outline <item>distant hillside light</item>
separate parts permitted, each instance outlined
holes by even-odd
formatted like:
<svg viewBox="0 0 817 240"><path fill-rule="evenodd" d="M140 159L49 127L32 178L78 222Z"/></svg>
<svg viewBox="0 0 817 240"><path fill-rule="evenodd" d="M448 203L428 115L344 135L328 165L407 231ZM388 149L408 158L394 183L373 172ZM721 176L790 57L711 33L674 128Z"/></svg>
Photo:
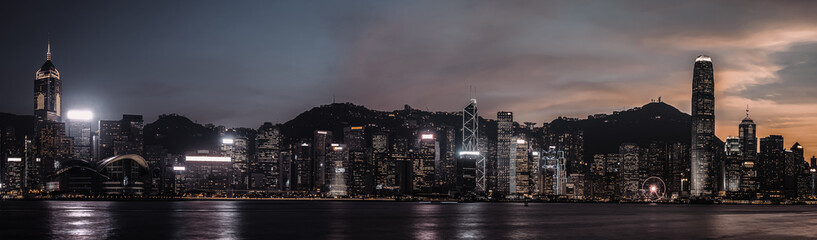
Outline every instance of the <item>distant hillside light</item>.
<svg viewBox="0 0 817 240"><path fill-rule="evenodd" d="M67 118L73 120L89 120L93 119L93 114L91 111L83 110L71 110L67 112Z"/></svg>

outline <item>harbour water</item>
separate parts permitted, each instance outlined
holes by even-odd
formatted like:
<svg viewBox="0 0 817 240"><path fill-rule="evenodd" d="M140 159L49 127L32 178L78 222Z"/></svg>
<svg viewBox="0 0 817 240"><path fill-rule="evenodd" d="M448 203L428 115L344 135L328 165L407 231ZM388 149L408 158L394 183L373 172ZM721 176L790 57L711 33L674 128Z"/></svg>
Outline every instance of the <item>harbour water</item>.
<svg viewBox="0 0 817 240"><path fill-rule="evenodd" d="M151 201L145 202L109 201L2 201L0 205L0 239L300 239L578 239L817 239L817 206L797 205L715 205L552 203L531 203L526 207L521 203L477 203L421 204L417 202L297 201Z"/></svg>

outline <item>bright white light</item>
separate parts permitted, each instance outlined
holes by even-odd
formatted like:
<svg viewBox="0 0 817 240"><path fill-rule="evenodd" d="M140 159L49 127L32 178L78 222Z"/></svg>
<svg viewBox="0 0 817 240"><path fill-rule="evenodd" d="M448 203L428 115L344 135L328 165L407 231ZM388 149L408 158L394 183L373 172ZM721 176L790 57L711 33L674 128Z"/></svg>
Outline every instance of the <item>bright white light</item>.
<svg viewBox="0 0 817 240"><path fill-rule="evenodd" d="M538 156L539 154L539 152L532 152L533 157L534 156Z"/></svg>
<svg viewBox="0 0 817 240"><path fill-rule="evenodd" d="M700 55L700 56L696 58L696 62L704 61L711 62L711 58L708 56L704 55Z"/></svg>
<svg viewBox="0 0 817 240"><path fill-rule="evenodd" d="M8 162L20 162L23 160L20 158L8 158Z"/></svg>
<svg viewBox="0 0 817 240"><path fill-rule="evenodd" d="M521 139L517 139L516 142L518 144L525 144L526 142L525 140Z"/></svg>
<svg viewBox="0 0 817 240"><path fill-rule="evenodd" d="M71 110L67 112L67 118L73 120L89 120L93 119L93 114L91 111L81 110Z"/></svg>
<svg viewBox="0 0 817 240"><path fill-rule="evenodd" d="M328 133L325 131L317 131L317 135L318 134L326 135Z"/></svg>
<svg viewBox="0 0 817 240"><path fill-rule="evenodd" d="M458 153L461 155L471 155L476 156L480 155L480 152L476 151L462 151Z"/></svg>
<svg viewBox="0 0 817 240"><path fill-rule="evenodd" d="M229 138L226 138L222 139L222 144L234 144L234 139Z"/></svg>
<svg viewBox="0 0 817 240"><path fill-rule="evenodd" d="M421 137L421 139L426 140L430 140L434 139L434 135L432 134L422 134Z"/></svg>
<svg viewBox="0 0 817 240"><path fill-rule="evenodd" d="M343 147L335 146L337 147L333 147L334 152L335 151L338 151L343 150Z"/></svg>
<svg viewBox="0 0 817 240"><path fill-rule="evenodd" d="M340 145L336 143L332 143L331 145L332 147L336 147Z"/></svg>
<svg viewBox="0 0 817 240"><path fill-rule="evenodd" d="M657 187L653 185L651 186L650 187L650 191L654 193L657 192Z"/></svg>
<svg viewBox="0 0 817 240"><path fill-rule="evenodd" d="M173 170L176 171L184 171L186 170L185 166L173 166Z"/></svg>
<svg viewBox="0 0 817 240"><path fill-rule="evenodd" d="M199 156L185 156L186 161L195 162L231 162L231 158L229 157L219 157Z"/></svg>
<svg viewBox="0 0 817 240"><path fill-rule="evenodd" d="M302 143L301 146L303 147L307 147L310 145L306 143Z"/></svg>

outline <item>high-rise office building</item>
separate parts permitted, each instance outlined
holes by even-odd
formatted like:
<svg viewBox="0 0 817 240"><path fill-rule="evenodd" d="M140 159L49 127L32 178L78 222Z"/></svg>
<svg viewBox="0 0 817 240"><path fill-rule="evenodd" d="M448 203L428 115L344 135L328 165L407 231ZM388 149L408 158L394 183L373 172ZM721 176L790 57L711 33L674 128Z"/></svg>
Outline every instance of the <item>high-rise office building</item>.
<svg viewBox="0 0 817 240"><path fill-rule="evenodd" d="M99 156L99 160L117 155L132 154L143 154L144 128L144 122L141 115L123 115L122 120L99 120Z"/></svg>
<svg viewBox="0 0 817 240"><path fill-rule="evenodd" d="M434 185L435 173L435 166L440 157L440 149L439 142L435 133L430 130L422 130L420 133L416 143L417 154L413 162L414 177L413 184L414 191L417 192L430 193Z"/></svg>
<svg viewBox="0 0 817 240"><path fill-rule="evenodd" d="M78 117L72 118L69 113L68 117L67 132L68 137L73 138L73 144L74 146L72 155L74 159L79 159L88 161L92 160L92 134L91 129L92 123L91 119Z"/></svg>
<svg viewBox="0 0 817 240"><path fill-rule="evenodd" d="M363 195L373 193L373 168L370 164L366 149L365 128L362 126L352 126L344 128L344 133L343 138L349 155L350 169L347 169L351 181L346 184L350 186L349 193L352 195Z"/></svg>
<svg viewBox="0 0 817 240"><path fill-rule="evenodd" d="M512 150L511 169L510 188L511 194L515 194L520 195L529 194L532 192L531 183L531 166L529 152L529 143L525 137L526 136L520 134L512 143Z"/></svg>
<svg viewBox="0 0 817 240"><path fill-rule="evenodd" d="M331 149L326 153L327 170L329 173L327 177L328 181L327 185L328 191L328 195L334 197L349 196L348 188L349 176L348 172L349 166L349 156L346 145L342 144L331 144Z"/></svg>
<svg viewBox="0 0 817 240"><path fill-rule="evenodd" d="M279 164L280 158L282 136L279 129L270 122L265 123L258 129L256 137L256 160L264 176L266 188L270 190L280 190L282 185L283 180L281 177Z"/></svg>
<svg viewBox="0 0 817 240"><path fill-rule="evenodd" d="M713 182L713 167L715 155L715 103L714 88L713 65L710 57L702 55L695 59L693 75L692 94L692 123L691 158L691 170L690 189L692 197L704 198L712 196L716 182Z"/></svg>
<svg viewBox="0 0 817 240"><path fill-rule="evenodd" d="M784 193L787 198L796 198L798 190L798 179L803 172L803 163L805 162L803 146L797 142L792 145L790 149L786 150L786 153L784 167Z"/></svg>
<svg viewBox="0 0 817 240"><path fill-rule="evenodd" d="M756 125L749 116L749 110L747 105L746 116L739 125L739 136L741 152L742 164L741 191L747 194L753 194L758 189L756 164L757 160L757 148Z"/></svg>
<svg viewBox="0 0 817 240"><path fill-rule="evenodd" d="M785 173L785 155L784 140L782 136L776 135L772 135L760 139L760 150L756 166L759 170L758 173L758 177L762 198L779 199L783 197L783 193Z"/></svg>
<svg viewBox="0 0 817 240"><path fill-rule="evenodd" d="M740 181L743 175L743 163L742 150L740 144L740 139L737 137L727 137L725 144L725 158L723 162L721 173L723 174L722 179L722 183L725 191L734 192L740 191L741 187Z"/></svg>
<svg viewBox="0 0 817 240"><path fill-rule="evenodd" d="M640 170L640 159L641 151L637 144L630 143L624 143L619 147L620 163L620 197L631 200L635 200L641 197L639 192L641 180L644 179Z"/></svg>
<svg viewBox="0 0 817 240"><path fill-rule="evenodd" d="M464 189L482 193L486 191L487 178L486 173L486 158L482 151L488 150L480 147L486 143L480 141L479 130L480 127L477 104L477 100L472 98L469 104L463 110L462 146L457 165L462 169L458 169L458 179L462 179L458 185L465 186L469 186L472 184L461 181L470 180L472 176L475 182L473 190L469 187ZM470 172L473 168L473 173Z"/></svg>
<svg viewBox="0 0 817 240"><path fill-rule="evenodd" d="M50 43L49 41L47 53L47 60L36 73L34 87L34 113L38 121L49 121L56 122L61 121L61 93L62 87L59 72L51 61L51 54Z"/></svg>
<svg viewBox="0 0 817 240"><path fill-rule="evenodd" d="M496 168L497 184L496 189L499 194L509 194L511 190L511 183L510 179L511 173L511 147L513 139L513 114L510 112L497 112L497 139Z"/></svg>
<svg viewBox="0 0 817 240"><path fill-rule="evenodd" d="M326 185L328 181L327 177L329 173L328 169L329 165L326 159L327 151L330 150L330 145L332 141L332 132L328 131L316 130L314 132L312 148L312 161L313 159L312 170L314 180L312 181L313 185L313 190L321 192L328 192L329 190Z"/></svg>

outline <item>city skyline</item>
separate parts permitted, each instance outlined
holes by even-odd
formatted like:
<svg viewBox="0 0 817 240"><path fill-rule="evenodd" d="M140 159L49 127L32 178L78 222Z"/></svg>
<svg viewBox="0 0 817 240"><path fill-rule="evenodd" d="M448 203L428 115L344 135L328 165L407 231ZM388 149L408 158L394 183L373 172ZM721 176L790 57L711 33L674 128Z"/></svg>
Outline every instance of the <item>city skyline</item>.
<svg viewBox="0 0 817 240"><path fill-rule="evenodd" d="M142 114L149 123L160 114L179 113L201 122L236 127L253 127L267 121L283 123L308 108L332 102L351 102L379 110L399 109L404 103L423 110L455 112L469 99L468 87L475 87L483 117L492 118L493 112L512 111L520 122L548 122L559 116L583 118L594 113L607 113L639 106L657 97L689 114L690 58L705 53L715 60L717 137L737 136L737 125L743 118L747 103L758 126L758 137L776 134L786 136L786 145L798 142L806 146L806 156L816 155L808 146L817 145L812 123L817 113L809 99L808 67L813 61L807 57L815 32L804 10L809 8L786 2L765 8L763 3L751 3L720 16L706 28L698 24L712 16L700 13L691 23L679 23L686 14L703 9L713 12L730 4L692 2L679 4L661 24L678 27L678 33L660 32L660 23L642 25L644 32L622 23L648 19L658 13L621 14L641 9L625 3L612 12L595 12L606 3L581 6L550 3L542 5L567 12L597 13L577 19L550 10L551 16L529 10L549 10L534 4L448 3L431 12L420 4L356 2L355 6L319 7L288 3L269 6L276 11L292 10L305 16L273 15L275 19L303 20L302 30L280 23L258 33L245 26L226 33L227 25L240 25L250 20L272 21L265 15L244 7L229 6L232 11L217 11L215 6L188 6L190 15L174 16L170 10L183 6L151 7L109 3L76 10L70 14L87 13L88 19L57 21L70 16L60 3L27 3L18 12L42 4L46 18L30 22L17 12L6 14L26 24L3 27L11 34L3 40L12 56L3 60L2 71L8 74L3 79L2 102L2 112L29 115L32 102L27 92L33 70L42 62L49 31L53 44L54 60L65 82L65 109L91 109L102 119L116 119L122 114ZM308 78L285 69L290 59L302 59L301 72L324 72L309 84L301 85ZM501 20L487 28L483 22L467 23L480 12ZM102 20L110 20L107 26L128 26L108 32L86 32ZM434 19L447 27L441 36L428 33L437 30L422 24ZM291 50L332 45L333 54ZM337 23L355 31L343 34L322 32ZM128 9L136 12L117 17L101 14L111 9ZM556 37L545 33L569 26L579 26ZM280 40L288 37L327 43L323 45ZM467 53L480 43L492 49L483 53ZM583 35L601 37L573 44L568 41ZM378 43L389 38L402 39L392 48ZM329 55L329 64L305 64ZM231 60L214 65L214 56L224 56ZM256 35L277 44L248 40ZM429 64L416 60L417 55L430 57ZM604 16L616 21L602 23L594 18ZM154 18L173 24L160 27ZM429 19L416 19L419 13L425 13ZM449 44L459 41L465 44L460 48ZM628 33L626 37L615 33L616 29ZM509 15L527 16L532 19L513 18ZM496 33L513 33L490 39ZM314 94L287 95L295 91ZM156 37L163 31L172 37ZM230 18L243 12L247 17ZM748 22L742 16L757 17ZM259 78L258 73L273 73ZM360 6L374 6L366 11ZM456 10L461 4L469 8ZM398 68L394 63L407 63ZM523 26L501 29L519 24ZM398 76L400 80L386 80Z"/></svg>

